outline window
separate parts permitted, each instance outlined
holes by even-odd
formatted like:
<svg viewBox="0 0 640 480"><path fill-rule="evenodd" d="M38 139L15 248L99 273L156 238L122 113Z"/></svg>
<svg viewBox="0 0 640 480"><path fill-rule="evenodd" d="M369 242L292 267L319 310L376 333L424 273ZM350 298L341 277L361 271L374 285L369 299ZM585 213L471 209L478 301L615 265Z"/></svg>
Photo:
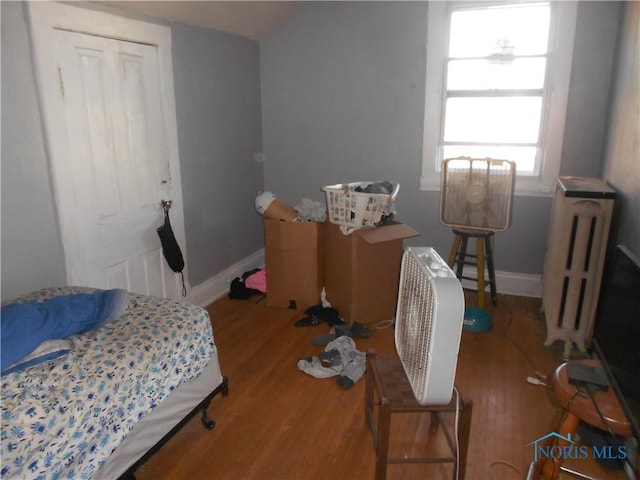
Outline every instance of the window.
<svg viewBox="0 0 640 480"><path fill-rule="evenodd" d="M485 157L514 160L517 166L516 194L551 195L559 170L575 28L576 2L488 3L429 2L426 91L422 173L421 188L427 190L440 189L440 165L443 159L460 156Z"/></svg>

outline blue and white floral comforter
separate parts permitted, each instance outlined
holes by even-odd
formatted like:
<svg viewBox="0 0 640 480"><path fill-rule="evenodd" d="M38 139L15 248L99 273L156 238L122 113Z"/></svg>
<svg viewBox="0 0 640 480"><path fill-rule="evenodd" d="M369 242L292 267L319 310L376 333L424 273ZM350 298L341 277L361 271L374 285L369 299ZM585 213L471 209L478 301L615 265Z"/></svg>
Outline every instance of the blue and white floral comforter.
<svg viewBox="0 0 640 480"><path fill-rule="evenodd" d="M64 357L2 377L1 477L5 479L22 478L72 479L89 478L95 473L140 419L149 412L183 382L199 375L214 354L215 347L209 317L205 309L181 302L129 293L127 312L122 317L100 328L72 337L73 349ZM21 301L34 300L43 301L55 296L94 291L83 287L66 287L44 290L22 297Z"/></svg>

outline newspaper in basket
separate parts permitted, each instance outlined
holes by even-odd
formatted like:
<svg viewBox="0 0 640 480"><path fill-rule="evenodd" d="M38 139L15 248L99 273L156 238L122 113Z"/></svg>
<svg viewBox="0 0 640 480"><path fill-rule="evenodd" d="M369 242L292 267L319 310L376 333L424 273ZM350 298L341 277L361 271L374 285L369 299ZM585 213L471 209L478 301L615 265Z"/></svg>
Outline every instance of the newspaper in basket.
<svg viewBox="0 0 640 480"><path fill-rule="evenodd" d="M340 225L343 233L348 234L358 229L374 227L394 213L394 202L399 190L399 183L388 182L356 182L327 186L322 188L326 195L329 222ZM391 193L370 193L363 191L376 184L388 185Z"/></svg>

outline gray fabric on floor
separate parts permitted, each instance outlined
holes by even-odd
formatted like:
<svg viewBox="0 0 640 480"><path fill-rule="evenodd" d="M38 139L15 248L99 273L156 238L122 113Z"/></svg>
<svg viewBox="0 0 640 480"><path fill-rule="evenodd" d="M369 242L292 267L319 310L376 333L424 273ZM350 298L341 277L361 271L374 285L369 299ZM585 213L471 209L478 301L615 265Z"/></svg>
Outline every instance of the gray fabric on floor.
<svg viewBox="0 0 640 480"><path fill-rule="evenodd" d="M353 339L348 336L340 336L326 345L325 352L337 351L340 356L336 355L330 366L325 367L319 357L315 356L310 359L300 359L297 363L298 368L304 372L317 378L326 378L335 376L339 376L339 383L346 388L348 388L358 381L364 373L366 368L366 354L357 350Z"/></svg>

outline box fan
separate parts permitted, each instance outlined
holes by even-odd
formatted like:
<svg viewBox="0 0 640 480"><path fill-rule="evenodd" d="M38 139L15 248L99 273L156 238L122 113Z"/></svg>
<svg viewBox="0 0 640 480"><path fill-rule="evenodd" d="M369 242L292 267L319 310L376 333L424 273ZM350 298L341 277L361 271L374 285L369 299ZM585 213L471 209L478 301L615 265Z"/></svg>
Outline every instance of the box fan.
<svg viewBox="0 0 640 480"><path fill-rule="evenodd" d="M511 218L511 208L514 189L515 175L515 163L511 161L485 158L481 159L463 157L443 160L440 210L441 224L455 228L464 228L485 231L498 232L508 230Z"/></svg>
<svg viewBox="0 0 640 480"><path fill-rule="evenodd" d="M465 307L463 292L460 282L446 263L432 247L406 247L402 257L396 316L395 337L396 349L416 399L420 405L444 405L451 402Z"/></svg>

